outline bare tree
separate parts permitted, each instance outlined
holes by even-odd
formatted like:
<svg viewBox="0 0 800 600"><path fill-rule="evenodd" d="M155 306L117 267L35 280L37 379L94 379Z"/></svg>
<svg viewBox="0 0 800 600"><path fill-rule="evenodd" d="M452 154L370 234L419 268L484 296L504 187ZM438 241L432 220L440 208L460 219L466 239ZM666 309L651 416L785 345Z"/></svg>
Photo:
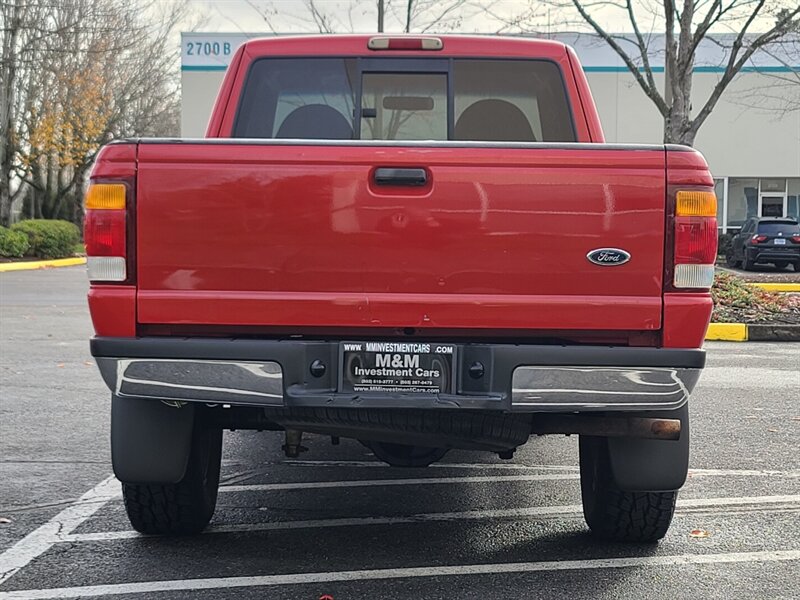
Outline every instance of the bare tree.
<svg viewBox="0 0 800 600"><path fill-rule="evenodd" d="M393 2L388 1L388 9L402 26L402 31L407 33L414 32L418 33L453 31L461 29L465 19L474 16L478 10L488 10L495 2L484 3L484 7L479 7L465 0L452 0L448 1L436 0L401 0Z"/></svg>
<svg viewBox="0 0 800 600"><path fill-rule="evenodd" d="M263 19L271 33L288 33L295 30L328 33L355 32L360 28L373 31L377 29L379 0L345 0L337 2L322 2L318 0L305 0L297 3L298 8L292 11L285 10L285 5L280 6L271 0L245 0ZM498 0L383 0L387 30L419 33L455 31L463 27L465 20L480 14L485 14Z"/></svg>
<svg viewBox="0 0 800 600"><path fill-rule="evenodd" d="M14 186L14 173L17 154L21 144L18 128L20 115L30 103L29 98L34 91L31 85L32 67L36 62L38 51L52 32L41 27L40 23L44 22L51 9L45 5L29 0L3 0L0 4L0 31L2 50L0 61L0 224L9 224L12 203L23 190Z"/></svg>
<svg viewBox="0 0 800 600"><path fill-rule="evenodd" d="M286 10L286 4L280 5L271 0L244 0L252 9L261 16L269 32L276 34L283 34L295 32L315 32L327 34L345 32L351 32L356 30L355 21L359 15L363 16L371 12L377 13L377 0L359 1L328 2L322 3L317 0L303 0L292 5L293 10Z"/></svg>
<svg viewBox="0 0 800 600"><path fill-rule="evenodd" d="M17 68L16 61L11 60L12 53L19 47L20 41L23 4L19 2L3 2L0 6L0 15L2 19L2 56L0 64L0 224L8 224L10 220L11 201L11 180L13 160L16 145L14 138L11 133L14 127L16 100L14 92L17 81Z"/></svg>
<svg viewBox="0 0 800 600"><path fill-rule="evenodd" d="M797 27L800 7L795 0L656 0L652 3L629 0L552 0L547 3L564 15L571 11L578 17L577 22L586 24L617 53L644 92L657 108L664 119L664 141L692 145L698 132L734 78L758 51L780 42ZM693 73L698 48L705 40L723 46L725 58L719 80L703 103L695 110L691 101ZM663 31L665 84L662 92L657 84L651 60L654 54L654 31ZM614 34L601 25L602 17L614 12L624 13L630 28L630 34ZM713 37L712 32L732 32L728 35ZM517 27L523 31L528 23L517 21Z"/></svg>
<svg viewBox="0 0 800 600"><path fill-rule="evenodd" d="M764 71L761 78L745 88L732 91L729 98L729 102L740 105L743 109L759 111L768 115L774 119L779 120L791 113L800 111L800 70L798 63L800 59L800 31L788 35L777 44L772 47L763 49L764 54L769 56L775 64L783 69Z"/></svg>
<svg viewBox="0 0 800 600"><path fill-rule="evenodd" d="M162 1L151 0L133 5L123 0L10 0L3 3L3 56L0 101L3 125L0 153L2 173L0 180L0 222L8 224L12 202L19 196L25 197L24 216L82 220L81 198L87 172L101 145L117 137L177 134L179 115L178 79L179 51L175 41L176 29L187 14L187 0Z"/></svg>

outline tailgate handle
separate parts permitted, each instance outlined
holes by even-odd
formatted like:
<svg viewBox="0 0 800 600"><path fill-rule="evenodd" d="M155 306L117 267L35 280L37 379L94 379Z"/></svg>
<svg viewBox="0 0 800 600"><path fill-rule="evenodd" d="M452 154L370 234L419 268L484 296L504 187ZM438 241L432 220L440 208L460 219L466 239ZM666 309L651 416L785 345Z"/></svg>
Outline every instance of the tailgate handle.
<svg viewBox="0 0 800 600"><path fill-rule="evenodd" d="M374 173L374 180L377 185L396 186L422 186L426 185L428 178L426 169L421 168L377 168Z"/></svg>

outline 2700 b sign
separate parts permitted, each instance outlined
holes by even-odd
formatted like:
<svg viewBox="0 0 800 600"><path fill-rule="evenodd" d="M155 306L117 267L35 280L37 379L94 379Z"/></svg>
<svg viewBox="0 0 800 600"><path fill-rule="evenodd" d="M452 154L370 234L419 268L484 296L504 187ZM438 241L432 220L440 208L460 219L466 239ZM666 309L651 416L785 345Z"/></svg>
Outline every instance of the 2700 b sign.
<svg viewBox="0 0 800 600"><path fill-rule="evenodd" d="M455 346L447 344L392 342L348 342L342 344L342 372L340 389L344 392L432 393L452 392Z"/></svg>

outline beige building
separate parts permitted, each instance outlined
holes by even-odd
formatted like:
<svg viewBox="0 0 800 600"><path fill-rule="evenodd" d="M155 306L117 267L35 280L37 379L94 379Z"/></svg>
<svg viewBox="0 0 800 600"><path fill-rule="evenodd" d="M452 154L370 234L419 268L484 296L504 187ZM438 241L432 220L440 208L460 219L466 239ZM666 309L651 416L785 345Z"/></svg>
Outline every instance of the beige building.
<svg viewBox="0 0 800 600"><path fill-rule="evenodd" d="M728 88L699 132L695 145L705 156L717 181L717 195L720 200L718 219L721 230L738 229L748 216L790 216L800 220L800 64L800 56L774 51L757 53ZM662 141L662 117L616 54L601 41L590 35L554 35L576 49L588 78L601 118L607 141L623 143L658 143ZM182 38L182 136L202 137L227 64L238 46L247 39L265 34L183 33ZM722 45L707 43L698 49L693 86L693 97L696 111L703 105L722 74L725 59L724 40ZM651 59L658 84L663 85L663 62L656 37Z"/></svg>

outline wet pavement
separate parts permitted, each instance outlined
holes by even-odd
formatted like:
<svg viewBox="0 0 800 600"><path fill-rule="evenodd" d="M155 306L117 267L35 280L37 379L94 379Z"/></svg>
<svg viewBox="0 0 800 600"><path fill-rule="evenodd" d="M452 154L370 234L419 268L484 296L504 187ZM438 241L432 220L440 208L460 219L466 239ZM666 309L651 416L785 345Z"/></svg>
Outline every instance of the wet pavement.
<svg viewBox="0 0 800 600"><path fill-rule="evenodd" d="M130 530L110 465L108 444L109 396L87 351L91 327L85 303L86 278L81 268L0 274L0 515L12 522L0 525L0 600L27 598L269 598L273 599L447 598L800 598L800 403L800 344L708 343L708 365L692 398L692 473L680 496L672 528L662 543L651 545L609 544L589 536L581 515L576 437L534 438L508 462L487 453L452 451L440 463L426 469L393 469L380 463L358 442L344 439L335 447L323 436L307 436L308 451L295 461L283 458L279 433L226 432L221 490L216 514L206 534L183 538L144 537Z"/></svg>

